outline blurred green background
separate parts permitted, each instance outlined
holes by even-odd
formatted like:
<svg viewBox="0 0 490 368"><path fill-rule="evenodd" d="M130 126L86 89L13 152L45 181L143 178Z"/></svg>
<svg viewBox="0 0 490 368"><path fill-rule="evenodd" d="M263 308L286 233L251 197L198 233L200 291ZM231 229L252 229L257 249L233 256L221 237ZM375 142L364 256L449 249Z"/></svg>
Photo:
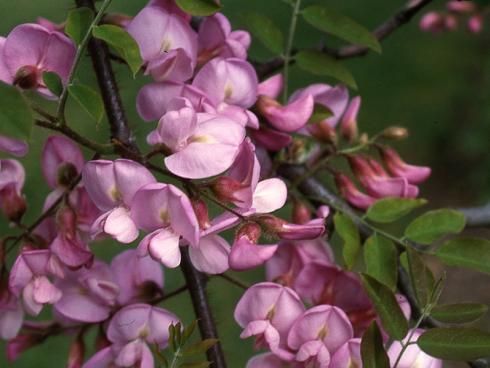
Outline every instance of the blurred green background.
<svg viewBox="0 0 490 368"><path fill-rule="evenodd" d="M432 206L455 206L483 204L490 196L490 32L488 23L486 33L476 36L467 33L464 29L436 36L420 32L417 23L420 16L383 42L383 55L372 54L346 62L357 82L363 101L359 122L361 131L375 133L389 125L404 125L410 130L411 138L396 145L407 161L432 166L434 171L431 180L422 187L422 196L431 199ZM241 368L253 353L250 341L241 341L238 336L240 332L233 319L233 308L242 291L220 279L212 279L209 284L210 298L229 365L233 368ZM57 22L63 21L75 2L70 0L0 0L0 35L6 35L16 24L36 21L36 17L42 16ZM25 190L30 210L26 218L27 224L36 217L49 190L41 179L39 161L42 144L47 134L38 128L34 131L30 153L23 161L27 174ZM382 0L371 1L368 5L358 0L331 1L325 0L304 1L305 5L315 3L328 3L372 29L401 5L404 1ZM235 29L246 26L240 15L246 9L269 15L285 32L288 28L290 8L280 0L222 0L224 13L232 19ZM56 337L48 341L42 346L27 351L17 362L9 365L0 354L0 367L35 368L64 367L70 338ZM149 81L143 77L133 81L125 66L114 65L130 122L141 144L153 124L142 123L135 110L135 97L139 88ZM454 285L448 293L454 298L490 301L484 286L489 280L469 273L454 272ZM108 137L107 123L103 121L97 127L85 112L70 102L68 116L69 124L87 136L102 142ZM295 45L299 47L313 46L324 40L335 47L339 42L319 33L300 20ZM165 307L174 311L187 323L193 320L192 306L186 294L164 303ZM134 15L147 1L128 0L114 0L110 10ZM320 80L292 67L291 90ZM179 270L166 270L166 290L171 291L184 283ZM92 246L95 252L105 257L123 249L109 241ZM96 84L90 63L85 60L77 77L85 83ZM265 60L273 56L255 42L250 55L257 60ZM456 291L464 289L463 280L468 280L482 284L482 290ZM262 278L262 271L240 274L240 277L251 282ZM11 232L5 223L1 225L2 235ZM444 1L435 1L433 7L442 6Z"/></svg>

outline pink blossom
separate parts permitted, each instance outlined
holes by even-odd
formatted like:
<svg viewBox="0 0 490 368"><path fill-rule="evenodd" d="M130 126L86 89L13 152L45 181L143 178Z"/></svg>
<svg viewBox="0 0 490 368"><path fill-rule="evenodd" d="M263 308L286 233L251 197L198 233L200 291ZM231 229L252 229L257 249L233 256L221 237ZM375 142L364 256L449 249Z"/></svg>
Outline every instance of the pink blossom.
<svg viewBox="0 0 490 368"><path fill-rule="evenodd" d="M85 187L89 195L97 207L104 212L94 223L92 227L92 234L96 235L100 233L105 233L113 237L122 243L130 243L136 239L138 235L138 230L130 214L131 203L136 192L145 185L156 181L152 174L143 166L133 161L124 159L119 159L114 161L102 160L91 161L86 164L82 174L82 179Z"/></svg>
<svg viewBox="0 0 490 368"><path fill-rule="evenodd" d="M406 163L402 160L398 154L394 149L387 147L380 148L380 152L382 156L390 174L396 177L402 177L407 179L409 183L414 184L418 184L428 179L431 173L431 168L429 167L410 165Z"/></svg>
<svg viewBox="0 0 490 368"><path fill-rule="evenodd" d="M223 102L232 105L236 105L245 108L249 108L256 102L257 94L258 82L256 73L253 67L246 61L236 58L215 58L203 66L196 75L192 84L204 92L214 106L216 106Z"/></svg>
<svg viewBox="0 0 490 368"><path fill-rule="evenodd" d="M256 336L256 347L267 347L275 354L284 359L290 360L295 356L287 349L287 334L296 319L302 315L304 311L304 307L300 299L294 291L286 287L273 283L266 282L257 284L247 290L238 303L235 310L234 315L236 322L245 329L240 336L244 338L252 336Z"/></svg>
<svg viewBox="0 0 490 368"><path fill-rule="evenodd" d="M52 284L48 277L52 275L62 278L64 274L60 267L59 262L52 254L49 250L30 250L28 251L23 251L17 258L10 273L9 282L9 288L14 295L19 298L22 296L24 307L27 313L35 316L39 314L44 304L53 304L59 301L62 297L62 293L60 289Z"/></svg>
<svg viewBox="0 0 490 368"><path fill-rule="evenodd" d="M115 306L117 297L119 292L119 287L109 266L106 263L96 260L91 268L82 268L77 271L67 272L65 278L57 280L56 285L62 292L62 296L54 305L55 310L64 318L70 321L76 321L86 323L93 323L103 321L109 317L113 307Z"/></svg>
<svg viewBox="0 0 490 368"><path fill-rule="evenodd" d="M43 174L48 184L51 188L55 188L58 186L66 186L70 184L70 180L72 180L81 172L85 162L83 155L79 147L68 138L61 136L51 136L46 141L42 152L41 163Z"/></svg>
<svg viewBox="0 0 490 368"><path fill-rule="evenodd" d="M474 11L475 9L475 5L476 4L471 1L452 0L446 3L447 10L455 12L458 13L470 13Z"/></svg>
<svg viewBox="0 0 490 368"><path fill-rule="evenodd" d="M9 340L15 337L18 333L22 325L24 317L24 312L21 304L19 299L14 295L6 288L0 292L0 339Z"/></svg>
<svg viewBox="0 0 490 368"><path fill-rule="evenodd" d="M229 269L229 261L230 247L227 241L219 235L212 234L201 237L198 246L189 248L189 254L191 261L195 268L202 272L209 274L219 274L223 273Z"/></svg>
<svg viewBox="0 0 490 368"><path fill-rule="evenodd" d="M479 33L482 31L483 27L483 18L481 14L477 14L473 16L468 20L467 27L471 33Z"/></svg>
<svg viewBox="0 0 490 368"><path fill-rule="evenodd" d="M12 30L6 39L0 56L9 74L0 73L0 78L7 83L12 83L24 89L36 89L41 93L48 96L53 96L44 85L43 78L43 73L48 71L58 74L62 81L66 83L70 69L74 59L75 53L75 47L72 41L60 32L49 30L37 24L22 24Z"/></svg>
<svg viewBox="0 0 490 368"><path fill-rule="evenodd" d="M401 359L398 364L398 368L409 368L415 366L426 368L442 368L443 364L441 360L432 357L423 352L418 346L417 344L410 344L404 352ZM402 346L400 341L394 341L388 349L388 354L391 364L394 364L401 351ZM411 342L416 342L420 336L424 331L421 329L416 329L410 341ZM405 344L408 342L408 337L412 331L410 331L402 342Z"/></svg>
<svg viewBox="0 0 490 368"><path fill-rule="evenodd" d="M19 221L26 210L26 202L22 195L22 190L25 179L25 172L23 166L19 161L11 159L0 159L0 207L7 218L12 221Z"/></svg>
<svg viewBox="0 0 490 368"><path fill-rule="evenodd" d="M304 367L298 363L286 362L282 360L273 353L265 353L252 357L247 363L246 368L299 368Z"/></svg>
<svg viewBox="0 0 490 368"><path fill-rule="evenodd" d="M165 114L160 121L157 130L150 135L150 140L153 144L160 142L168 148L171 154L165 158L165 164L171 172L182 177L194 179L210 177L222 173L230 167L239 151L239 148L245 137L245 130L242 125L227 117L195 112L191 107L185 107L177 111L170 111Z"/></svg>
<svg viewBox="0 0 490 368"><path fill-rule="evenodd" d="M340 193L349 204L357 208L365 210L373 204L377 199L358 190L353 182L345 175L341 173L337 173L335 176L335 182L338 189Z"/></svg>
<svg viewBox="0 0 490 368"><path fill-rule="evenodd" d="M244 31L232 31L229 20L222 13L217 13L204 19L199 28L198 38L199 52L199 62L203 63L215 57L222 57L227 58L234 57L245 60L247 57L247 51L251 42L251 38L248 32Z"/></svg>
<svg viewBox="0 0 490 368"><path fill-rule="evenodd" d="M199 224L190 201L186 195L178 188L170 184L153 183L144 187L137 192L134 198L131 211L131 215L139 228L151 232L139 243L138 250L140 255L150 254L155 259L172 268L177 267L180 263L181 258L179 244L180 235L193 246L198 246L199 238Z"/></svg>
<svg viewBox="0 0 490 368"><path fill-rule="evenodd" d="M286 133L282 132L263 126L262 126L257 130L250 130L249 134L257 145L262 147L270 151L278 151L288 146L292 141L291 135Z"/></svg>
<svg viewBox="0 0 490 368"><path fill-rule="evenodd" d="M353 142L357 138L358 132L357 118L361 104L361 96L357 96L352 99L347 108L342 118L340 129L342 136L349 142Z"/></svg>
<svg viewBox="0 0 490 368"><path fill-rule="evenodd" d="M419 26L422 31L429 31L435 33L442 32L445 28L445 18L440 14L436 12L432 11L427 13L423 15L420 21Z"/></svg>
<svg viewBox="0 0 490 368"><path fill-rule="evenodd" d="M331 355L346 342L353 337L353 329L345 313L339 308L329 305L319 305L308 310L300 317L295 322L288 333L288 346L292 349L296 351L296 360L304 363L305 365L312 364L321 368L328 368L331 360Z"/></svg>
<svg viewBox="0 0 490 368"><path fill-rule="evenodd" d="M6 152L10 154L14 155L18 157L22 157L26 155L29 147L25 141L20 140L12 138L6 136L0 135L0 151ZM0 49L0 55L1 53L1 47ZM0 76L1 81L1 74ZM1 58L0 61L1 63ZM0 68L1 69L1 64Z"/></svg>
<svg viewBox="0 0 490 368"><path fill-rule="evenodd" d="M130 23L127 28L129 34L135 39L139 46L142 59L147 63L146 70L146 74L151 74L154 79L158 81L172 80L179 81L185 81L191 77L196 63L197 53L197 36L188 23L184 21L181 17L166 11L163 7L155 6L149 6L141 10Z"/></svg>
<svg viewBox="0 0 490 368"><path fill-rule="evenodd" d="M332 367L362 367L361 352L360 353L361 338L353 338L346 342L332 355L330 365Z"/></svg>
<svg viewBox="0 0 490 368"><path fill-rule="evenodd" d="M284 79L282 74L277 74L261 82L258 86L257 95L260 96L266 96L272 99L277 99L280 93L283 88Z"/></svg>

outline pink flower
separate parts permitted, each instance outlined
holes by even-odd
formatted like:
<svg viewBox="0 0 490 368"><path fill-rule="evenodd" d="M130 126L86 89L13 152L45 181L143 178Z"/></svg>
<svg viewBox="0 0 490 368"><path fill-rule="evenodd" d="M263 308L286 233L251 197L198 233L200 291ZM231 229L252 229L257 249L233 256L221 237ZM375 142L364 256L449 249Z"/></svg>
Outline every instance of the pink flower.
<svg viewBox="0 0 490 368"><path fill-rule="evenodd" d="M189 248L189 254L191 261L195 268L202 272L209 274L219 274L223 273L229 269L229 261L230 247L227 241L223 238L214 234L211 234L201 237L198 246Z"/></svg>
<svg viewBox="0 0 490 368"><path fill-rule="evenodd" d="M351 205L357 208L364 210L371 206L377 199L358 190L353 182L345 175L341 173L337 173L335 176L336 185L340 193L345 200Z"/></svg>
<svg viewBox="0 0 490 368"><path fill-rule="evenodd" d="M210 177L221 173L228 169L233 163L245 136L245 130L242 125L226 117L201 113L196 114L192 108L185 107L177 111L170 111L163 116L159 123L157 130L150 135L151 143L161 142L170 150L171 154L165 158L165 164L171 172L181 177L194 179Z"/></svg>
<svg viewBox="0 0 490 368"><path fill-rule="evenodd" d="M282 132L263 126L262 126L257 130L250 130L249 133L252 138L257 145L262 147L270 151L278 151L288 146L292 141L291 135L286 133Z"/></svg>
<svg viewBox="0 0 490 368"><path fill-rule="evenodd" d="M26 209L26 202L22 195L22 190L25 179L25 172L23 167L19 161L11 159L0 159L0 207L7 218L11 221L19 221L23 215Z"/></svg>
<svg viewBox="0 0 490 368"><path fill-rule="evenodd" d="M67 272L65 278L57 280L56 285L62 292L62 297L55 303L54 307L57 313L61 315L65 320L87 323L94 323L103 321L107 319L116 303L116 299L119 292L119 287L116 283L114 276L110 268L106 263L99 261L95 261L91 268L82 268L77 271Z"/></svg>
<svg viewBox="0 0 490 368"><path fill-rule="evenodd" d="M418 184L428 179L431 173L431 168L422 166L409 165L403 161L395 150L391 148L387 147L380 148L380 152L387 167L391 175L395 177L402 177L407 179L409 183L414 184Z"/></svg>
<svg viewBox="0 0 490 368"><path fill-rule="evenodd" d="M143 166L133 161L124 159L119 159L114 161L103 160L89 161L85 166L82 173L82 179L85 187L89 195L97 207L104 212L94 223L92 227L92 234L96 235L100 233L105 233L113 237L122 243L130 243L136 239L138 235L138 230L133 220L130 215L131 204L134 196L139 189L145 185L156 181L152 174Z"/></svg>
<svg viewBox="0 0 490 368"><path fill-rule="evenodd" d="M340 129L342 136L349 142L353 142L357 138L358 132L357 118L361 104L361 96L357 96L352 99L347 108L342 118Z"/></svg>
<svg viewBox="0 0 490 368"><path fill-rule="evenodd" d="M179 242L181 236L193 246L198 246L199 238L199 224L190 201L186 195L176 187L170 184L153 183L141 188L134 197L131 212L132 217L139 228L151 232L139 243L138 250L140 255L150 254L155 259L161 262L167 267L176 268L180 263L181 257L180 253Z"/></svg>
<svg viewBox="0 0 490 368"><path fill-rule="evenodd" d="M0 292L0 339L9 340L15 337L18 333L22 325L24 317L24 312L21 304L19 299L14 295L6 288Z"/></svg>
<svg viewBox="0 0 490 368"><path fill-rule="evenodd" d="M446 29L445 19L442 15L436 12L428 12L422 16L420 21L419 26L422 31L427 31L437 33L442 31Z"/></svg>
<svg viewBox="0 0 490 368"><path fill-rule="evenodd" d="M332 265L334 258L333 252L328 244L323 239L318 238L312 240L290 241L281 241L276 252L272 258L267 261L266 266L266 276L267 280L279 283L287 286L292 287L297 276L306 265L312 262L316 262L328 265Z"/></svg>
<svg viewBox="0 0 490 368"><path fill-rule="evenodd" d="M418 346L417 344L410 344L404 352L398 366L400 368L409 368L416 365L425 368L442 368L443 364L441 360L432 357L423 352ZM388 349L388 354L391 364L394 364L401 351L402 346L400 341L394 341ZM410 341L411 343L416 342L420 336L424 331L421 329L416 329ZM403 342L405 344L406 344L411 331L410 330Z"/></svg>
<svg viewBox="0 0 490 368"><path fill-rule="evenodd" d="M277 249L278 245L259 246L257 243L261 234L261 229L259 225L255 223L247 223L238 230L229 258L230 269L241 271L257 267L265 262L273 256Z"/></svg>
<svg viewBox="0 0 490 368"><path fill-rule="evenodd" d="M332 355L330 363L330 367L362 367L361 353L360 350L361 338L353 338L345 343Z"/></svg>
<svg viewBox="0 0 490 368"><path fill-rule="evenodd" d="M0 151L6 152L10 154L14 155L18 157L22 157L26 155L29 147L25 141L10 138L6 136L0 135ZM0 55L1 53L1 47L0 49ZM0 75L0 81L1 79L1 74ZM1 42L1 37L0 40ZM0 61L1 63L1 58ZM1 64L0 68L1 69Z"/></svg>
<svg viewBox="0 0 490 368"><path fill-rule="evenodd" d="M227 58L234 57L245 60L247 57L247 51L251 42L251 38L248 32L244 31L231 31L231 26L229 20L222 13L217 13L204 19L199 28L198 38L199 52L199 60L201 64L215 57L222 57Z"/></svg>
<svg viewBox="0 0 490 368"><path fill-rule="evenodd" d="M258 83L256 72L248 62L237 58L215 58L203 66L200 71L196 74L192 84L204 92L214 106L216 106L223 102L232 105L236 105L245 108L249 108L256 102Z"/></svg>
<svg viewBox="0 0 490 368"><path fill-rule="evenodd" d="M271 77L262 82L258 85L257 96L266 96L272 99L277 99L280 93L283 88L283 79L284 79L282 74L277 74Z"/></svg>
<svg viewBox="0 0 490 368"><path fill-rule="evenodd" d="M163 287L164 276L162 266L149 257L141 257L136 250L126 250L113 258L111 265L111 269L114 276L115 283L119 286L119 291L116 302L120 305L124 305L140 301L142 302L151 300L161 292Z"/></svg>
<svg viewBox="0 0 490 368"><path fill-rule="evenodd" d="M483 28L483 18L481 14L477 14L469 18L467 23L467 27L469 31L476 34L481 32Z"/></svg>
<svg viewBox="0 0 490 368"><path fill-rule="evenodd" d="M66 186L81 172L85 162L83 155L80 149L77 145L67 138L62 136L52 136L47 139L42 152L41 165L44 176L49 186L54 189L58 186Z"/></svg>
<svg viewBox="0 0 490 368"><path fill-rule="evenodd" d="M459 1L451 0L446 5L447 9L454 12L459 13L470 13L474 11L475 9L475 4L471 1L465 1L457 0Z"/></svg>
<svg viewBox="0 0 490 368"><path fill-rule="evenodd" d="M283 359L290 360L295 356L287 349L287 334L292 326L296 319L302 315L304 311L304 307L300 299L294 291L286 287L274 283L264 282L255 285L248 289L237 304L234 315L236 322L245 329L240 336L244 338L252 336L256 336L256 347L267 347L275 354Z"/></svg>
<svg viewBox="0 0 490 368"><path fill-rule="evenodd" d="M49 250L31 250L29 251L23 251L17 258L11 270L9 281L9 288L14 295L19 298L22 296L26 312L35 316L39 314L44 304L53 304L60 300L62 296L60 289L53 285L47 277L51 275L59 277L63 277L63 273L57 260Z"/></svg>
<svg viewBox="0 0 490 368"><path fill-rule="evenodd" d="M308 310L300 317L295 322L288 333L288 346L297 352L295 357L297 361L302 362L306 365L311 364L320 368L328 368L331 360L331 355L346 342L353 337L353 329L345 313L339 308L329 305L319 305Z"/></svg>
<svg viewBox="0 0 490 368"><path fill-rule="evenodd" d="M188 23L184 21L181 17L166 11L163 7L155 6L149 6L144 8L136 16L127 27L128 33L135 39L139 46L142 59L147 63L146 70L146 74L151 74L154 79L158 81L172 80L179 81L185 81L191 77L196 63L197 53L197 36Z"/></svg>
<svg viewBox="0 0 490 368"><path fill-rule="evenodd" d="M315 239L323 235L325 231L325 218L316 218L304 224L300 224L288 223L287 221L271 215L267 215L259 217L259 220L267 229L275 234L282 239L287 240L300 240Z"/></svg>
<svg viewBox="0 0 490 368"><path fill-rule="evenodd" d="M0 78L7 83L12 83L24 89L36 89L41 93L48 96L53 96L44 85L43 78L43 73L48 71L58 74L62 81L66 83L71 66L73 62L76 50L72 41L60 32L49 30L37 24L22 24L13 29L7 37L0 57L10 76L0 73Z"/></svg>
<svg viewBox="0 0 490 368"><path fill-rule="evenodd" d="M297 363L292 363L286 362L282 360L274 354L270 353L265 353L252 357L247 363L246 368L299 368L304 367Z"/></svg>

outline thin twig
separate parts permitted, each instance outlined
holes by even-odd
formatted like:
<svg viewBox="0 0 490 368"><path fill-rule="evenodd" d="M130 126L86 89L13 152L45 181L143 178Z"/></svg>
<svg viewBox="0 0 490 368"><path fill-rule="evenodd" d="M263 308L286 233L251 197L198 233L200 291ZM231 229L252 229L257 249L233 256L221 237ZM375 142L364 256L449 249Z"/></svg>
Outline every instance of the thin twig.
<svg viewBox="0 0 490 368"><path fill-rule="evenodd" d="M218 276L239 287L245 290L246 290L251 287L250 286L244 282L228 274L224 273L223 274L219 274Z"/></svg>
<svg viewBox="0 0 490 368"><path fill-rule="evenodd" d="M465 215L466 221L466 226L475 227L481 227L490 226L490 200L488 203L482 206L478 207L474 207L458 208L457 210L461 212Z"/></svg>

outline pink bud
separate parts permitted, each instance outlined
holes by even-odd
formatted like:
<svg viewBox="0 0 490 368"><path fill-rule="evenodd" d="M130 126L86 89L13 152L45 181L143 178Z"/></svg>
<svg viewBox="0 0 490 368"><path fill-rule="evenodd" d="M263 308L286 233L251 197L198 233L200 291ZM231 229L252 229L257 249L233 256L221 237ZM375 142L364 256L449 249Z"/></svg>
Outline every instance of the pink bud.
<svg viewBox="0 0 490 368"><path fill-rule="evenodd" d="M292 221L297 224L303 224L311 220L311 212L309 208L304 202L298 201L294 201L293 205L292 216Z"/></svg>
<svg viewBox="0 0 490 368"><path fill-rule="evenodd" d="M3 188L0 192L0 203L2 210L4 214L10 221L15 222L19 222L24 214L27 207L25 199L17 192L14 182Z"/></svg>
<svg viewBox="0 0 490 368"><path fill-rule="evenodd" d="M242 237L246 237L252 242L256 244L262 233L260 225L256 223L247 223L239 229L237 233L235 238L238 239Z"/></svg>
<svg viewBox="0 0 490 368"><path fill-rule="evenodd" d="M81 368L83 364L85 351L85 345L82 337L78 336L71 344L69 350L69 354L66 368Z"/></svg>
<svg viewBox="0 0 490 368"><path fill-rule="evenodd" d="M404 162L395 150L391 148L387 147L379 147L379 150L382 156L388 170L392 176L399 177L405 177L409 183L414 184L418 184L428 179L431 173L431 169L429 167L410 165Z"/></svg>
<svg viewBox="0 0 490 368"><path fill-rule="evenodd" d="M468 20L467 26L470 32L475 33L479 33L482 31L483 27L483 19L481 14L477 14L473 16Z"/></svg>
<svg viewBox="0 0 490 368"><path fill-rule="evenodd" d="M446 29L450 31L457 29L458 23L457 19L455 16L451 15L446 15L446 17L444 19L444 24Z"/></svg>
<svg viewBox="0 0 490 368"><path fill-rule="evenodd" d="M473 12L475 9L475 4L471 1L452 0L447 3L446 6L448 10L458 13L464 13Z"/></svg>
<svg viewBox="0 0 490 368"><path fill-rule="evenodd" d="M358 134L357 117L361 104L361 96L356 96L358 97L353 98L347 108L342 119L340 129L342 135L348 142L352 143L356 139Z"/></svg>
<svg viewBox="0 0 490 368"><path fill-rule="evenodd" d="M353 206L360 209L366 209L372 205L376 200L376 199L358 190L352 181L348 177L343 174L338 173L335 177L335 181L338 189L343 198L349 202Z"/></svg>
<svg viewBox="0 0 490 368"><path fill-rule="evenodd" d="M319 122L319 123L308 125L307 128L310 134L318 140L323 143L331 143L335 145L337 142L337 134L334 128L328 124L324 122Z"/></svg>
<svg viewBox="0 0 490 368"><path fill-rule="evenodd" d="M419 26L422 31L427 31L435 33L442 31L445 27L444 19L439 13L435 12L428 12L421 18Z"/></svg>
<svg viewBox="0 0 490 368"><path fill-rule="evenodd" d="M192 199L191 202L199 224L199 226L201 230L205 230L211 226L211 224L209 218L208 209L206 203L206 202L201 199Z"/></svg>
<svg viewBox="0 0 490 368"><path fill-rule="evenodd" d="M235 179L228 176L221 176L214 181L211 185L211 189L217 198L222 201L229 202L235 202L239 199L236 193L242 189L244 185Z"/></svg>

